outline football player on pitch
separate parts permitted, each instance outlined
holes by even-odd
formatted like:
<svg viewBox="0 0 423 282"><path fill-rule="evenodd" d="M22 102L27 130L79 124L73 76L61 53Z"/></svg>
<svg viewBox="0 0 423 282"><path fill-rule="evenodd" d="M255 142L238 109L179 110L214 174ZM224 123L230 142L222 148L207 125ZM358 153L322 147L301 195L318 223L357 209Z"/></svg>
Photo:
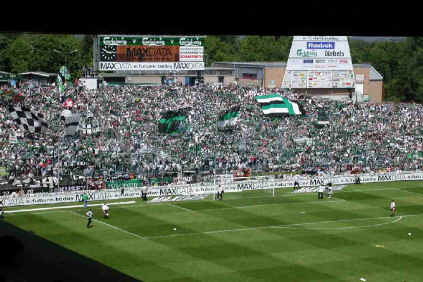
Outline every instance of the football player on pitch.
<svg viewBox="0 0 423 282"><path fill-rule="evenodd" d="M104 203L102 207L103 213L104 214L104 218L109 218L109 209L108 205Z"/></svg>
<svg viewBox="0 0 423 282"><path fill-rule="evenodd" d="M395 216L396 210L396 204L394 200L391 200L390 207L391 212L391 216Z"/></svg>

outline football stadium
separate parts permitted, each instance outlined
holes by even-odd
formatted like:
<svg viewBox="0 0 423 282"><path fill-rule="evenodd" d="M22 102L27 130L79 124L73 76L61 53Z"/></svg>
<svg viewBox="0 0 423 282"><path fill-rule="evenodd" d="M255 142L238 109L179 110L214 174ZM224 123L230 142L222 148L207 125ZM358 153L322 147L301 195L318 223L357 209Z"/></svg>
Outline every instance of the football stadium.
<svg viewBox="0 0 423 282"><path fill-rule="evenodd" d="M1 248L0 281L153 281L158 282L231 281L265 282L272 281L363 281L374 282L399 281L422 282L423 204L423 105L415 103L398 103L372 102L383 98L380 92L364 93L370 83L352 63L347 36L294 36L289 56L281 75L273 77L278 87L247 86L239 83L210 83L206 78L204 56L206 46L204 36L144 36L99 35L94 42L93 55L97 70L104 74L85 74L73 83L67 66L63 65L55 75L40 72L28 74L46 80L32 88L26 84L1 86L0 123L1 148L0 173L0 244ZM146 83L109 83L104 77L162 77L170 73L175 76L185 71L197 72L195 83L162 82L159 86ZM380 76L372 66L373 76Z"/></svg>

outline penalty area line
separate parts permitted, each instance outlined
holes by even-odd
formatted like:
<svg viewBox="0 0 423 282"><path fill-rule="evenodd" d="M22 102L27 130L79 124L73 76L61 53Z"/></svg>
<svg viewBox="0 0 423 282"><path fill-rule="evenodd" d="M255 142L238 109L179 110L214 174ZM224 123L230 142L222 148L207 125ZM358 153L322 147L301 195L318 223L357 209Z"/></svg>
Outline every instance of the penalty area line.
<svg viewBox="0 0 423 282"><path fill-rule="evenodd" d="M134 233L131 232L113 225L105 222L101 220L98 220L93 218L93 221L102 224L120 232L128 234L135 237L139 239L141 239L145 240L146 238L138 234ZM84 216L74 211L69 211L73 214L77 215L82 218L86 218Z"/></svg>
<svg viewBox="0 0 423 282"><path fill-rule="evenodd" d="M276 225L250 227L230 229L216 230L201 232L185 233L162 235L146 237L144 238L148 239L165 238L173 237L188 236L206 234L214 234L232 232L252 231L256 230L273 229L286 229L304 226L310 226L320 224L343 222L362 221L366 220L387 219L392 217L378 217L362 218L348 219L344 219L325 221L310 222L294 224ZM417 216L421 216L422 214L411 214L407 215L403 215L396 218L391 221L361 226L336 227L326 228L321 228L317 227L318 229L335 230L343 230L363 228L376 227L384 225L397 223L406 217ZM311 229L316 229L315 227Z"/></svg>

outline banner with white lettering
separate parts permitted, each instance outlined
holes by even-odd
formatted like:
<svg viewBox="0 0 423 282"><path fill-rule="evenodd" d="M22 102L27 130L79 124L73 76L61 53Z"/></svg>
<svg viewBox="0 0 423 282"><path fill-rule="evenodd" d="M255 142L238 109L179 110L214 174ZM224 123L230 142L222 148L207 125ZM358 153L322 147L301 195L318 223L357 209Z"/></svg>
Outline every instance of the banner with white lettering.
<svg viewBox="0 0 423 282"><path fill-rule="evenodd" d="M220 185L210 184L187 184L185 185L172 185L160 187L143 187L129 188L125 189L123 195L120 190L112 189L81 191L74 191L50 193L42 193L26 194L21 196L15 195L0 196L0 200L4 206L34 205L41 204L51 204L67 202L78 202L82 201L82 195L86 192L90 201L99 201L141 197L141 191L146 191L148 197L185 196L207 195L214 194L218 191ZM354 184L358 176L361 183L420 180L423 181L423 172L417 172L415 173L403 173L399 174L389 173L384 174L335 176L315 177L305 177L297 179L301 187L314 187L330 183L337 185ZM224 183L223 186L225 192L239 192L253 190L294 187L294 180L272 179L261 179L259 180L252 180Z"/></svg>
<svg viewBox="0 0 423 282"><path fill-rule="evenodd" d="M99 62L99 71L123 71L128 70L132 71L155 70L167 70L176 71L181 70L179 71L192 70L204 70L205 68L204 62L200 61L196 61L202 59L202 55L198 54L198 56L192 59L191 62L161 62L154 63L142 62L144 63L136 62ZM192 55L186 54L187 56L191 56ZM188 60L188 57L184 59ZM196 62L192 62L194 60Z"/></svg>

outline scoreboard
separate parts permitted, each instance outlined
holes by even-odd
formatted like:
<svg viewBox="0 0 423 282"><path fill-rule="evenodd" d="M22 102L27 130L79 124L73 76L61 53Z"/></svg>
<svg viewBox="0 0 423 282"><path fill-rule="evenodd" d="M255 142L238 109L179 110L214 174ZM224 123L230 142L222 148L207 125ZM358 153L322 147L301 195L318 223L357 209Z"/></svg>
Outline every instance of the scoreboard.
<svg viewBox="0 0 423 282"><path fill-rule="evenodd" d="M99 35L97 45L98 71L134 71L157 70L169 71L188 70L204 70L204 56L205 36L151 36L129 35L122 36L116 35Z"/></svg>

